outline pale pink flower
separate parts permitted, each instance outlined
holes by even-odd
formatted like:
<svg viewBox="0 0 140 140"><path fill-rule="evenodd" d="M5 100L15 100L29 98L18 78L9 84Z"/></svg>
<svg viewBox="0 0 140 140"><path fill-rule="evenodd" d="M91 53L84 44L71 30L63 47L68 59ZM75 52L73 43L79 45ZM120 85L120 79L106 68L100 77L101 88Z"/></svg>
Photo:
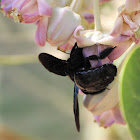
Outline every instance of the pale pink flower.
<svg viewBox="0 0 140 140"><path fill-rule="evenodd" d="M48 20L48 16L49 18L52 14L52 9L48 3L44 0L2 0L1 3L1 10L9 17L14 19L16 21L14 22L31 23L36 23L37 21L37 25L38 25L35 37L36 43L41 46L44 46L46 41L46 35Z"/></svg>
<svg viewBox="0 0 140 140"><path fill-rule="evenodd" d="M12 8L13 0L1 0L1 10L4 14L8 15L8 12L12 10Z"/></svg>
<svg viewBox="0 0 140 140"><path fill-rule="evenodd" d="M66 48L70 48L65 46L68 46L66 45L72 46L69 44L68 43L72 36L75 30L81 23L81 19L79 15L75 13L68 7L63 7L65 8L53 8L52 16L49 19L47 31L46 38L47 42L51 44L51 46L56 46L60 48L58 49L64 48L63 44Z"/></svg>
<svg viewBox="0 0 140 140"><path fill-rule="evenodd" d="M51 16L52 11L51 8L45 0L2 0L1 3L1 8L4 12L5 10L5 14L15 19L15 21L19 22L28 23L34 23L38 21L43 16L47 16L47 17Z"/></svg>
<svg viewBox="0 0 140 140"><path fill-rule="evenodd" d="M136 43L137 44L139 43L140 39L140 33L139 35L140 29L140 4L139 0L126 0L124 7L121 8L119 15L116 20L116 21L113 31L111 33L112 36L115 37L119 37L124 36L128 38L128 40L129 40Z"/></svg>
<svg viewBox="0 0 140 140"><path fill-rule="evenodd" d="M110 110L106 111L99 115L93 115L93 116L95 120L94 121L100 126L106 128L110 126L114 123L121 124L121 125L125 125L125 123L122 116L122 113L120 112L119 105L116 106Z"/></svg>
<svg viewBox="0 0 140 140"><path fill-rule="evenodd" d="M73 40L75 37L75 40L79 43L79 47L83 46L83 53L84 57L87 57L93 55L99 55L99 53L103 50L108 47L112 47L116 46L116 47L110 55L104 59L99 63L98 61L90 60L91 65L94 69L94 67L98 67L104 64L113 63L113 61L122 55L130 46L132 42L126 41L126 38L120 37L122 38L116 38L106 34L102 34L101 32L95 32L91 30L87 31L82 30L84 31L78 32L81 27L80 25L75 31L73 35ZM100 126L107 127L113 124L114 123L118 123L123 125L125 124L119 108L118 85L119 84L117 78L115 78L115 80L109 85L105 91L99 94L92 95L88 95L84 94L83 104L93 115L94 116L96 121ZM117 75L119 75L121 67L121 65L123 61L121 61L119 65L117 67ZM67 48L67 44L66 43L64 48L65 52ZM79 92L81 95L81 90Z"/></svg>
<svg viewBox="0 0 140 140"><path fill-rule="evenodd" d="M94 121L101 127L107 128L108 127L114 123L115 121L113 118L113 116L111 110L109 110L104 112L100 115L93 115L93 116L95 120Z"/></svg>

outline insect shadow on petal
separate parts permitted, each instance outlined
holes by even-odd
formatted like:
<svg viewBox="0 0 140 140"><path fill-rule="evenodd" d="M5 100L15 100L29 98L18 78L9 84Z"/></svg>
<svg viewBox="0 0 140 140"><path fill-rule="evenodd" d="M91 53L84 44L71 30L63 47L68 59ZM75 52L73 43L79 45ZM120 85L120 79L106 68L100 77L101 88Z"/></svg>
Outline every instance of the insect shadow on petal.
<svg viewBox="0 0 140 140"><path fill-rule="evenodd" d="M81 89L83 93L88 94L95 95L93 94L98 94L102 92L106 89L108 89L107 87L114 79L117 73L117 69L116 66L111 63L102 65L98 67L92 68L90 62L90 60L97 61L99 61L106 58L116 47L108 47L103 50L98 54L100 55L94 55L94 54L85 58L83 55L83 48L79 48L77 45L77 43L75 43L75 44L71 51L70 56L67 60L62 60L55 57L51 55L46 53L42 53L39 55L39 59L43 66L49 71L55 74L62 76L69 76L71 80L75 83L74 87L74 91L73 108L76 126L76 127L79 133L80 129L79 116L78 94L78 90Z"/></svg>

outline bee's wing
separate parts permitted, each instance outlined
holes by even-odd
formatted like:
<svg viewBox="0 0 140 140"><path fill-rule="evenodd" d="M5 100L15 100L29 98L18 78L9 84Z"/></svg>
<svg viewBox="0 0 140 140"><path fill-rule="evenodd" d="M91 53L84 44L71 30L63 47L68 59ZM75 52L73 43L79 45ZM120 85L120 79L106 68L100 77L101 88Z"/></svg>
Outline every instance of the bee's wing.
<svg viewBox="0 0 140 140"><path fill-rule="evenodd" d="M74 90L74 95L73 108L75 120L76 127L78 132L80 131L80 127L79 116L79 110L78 97L78 89L79 89L76 85L75 83Z"/></svg>
<svg viewBox="0 0 140 140"><path fill-rule="evenodd" d="M65 76L67 75L66 72L67 63L66 60L62 60L55 57L49 54L45 53L41 53L39 56L39 59L43 66L49 71L58 75Z"/></svg>

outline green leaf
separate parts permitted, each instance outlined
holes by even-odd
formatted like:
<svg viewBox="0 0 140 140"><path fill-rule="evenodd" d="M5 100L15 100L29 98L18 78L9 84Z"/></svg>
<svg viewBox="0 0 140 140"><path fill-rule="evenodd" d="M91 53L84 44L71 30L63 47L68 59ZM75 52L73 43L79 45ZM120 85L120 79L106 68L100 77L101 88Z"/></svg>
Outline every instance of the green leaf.
<svg viewBox="0 0 140 140"><path fill-rule="evenodd" d="M122 68L122 72L120 78L120 90L119 88L120 94L120 102L121 106L126 122L127 123L132 136L135 140L139 140L140 138L140 47L138 46L137 46L126 59Z"/></svg>

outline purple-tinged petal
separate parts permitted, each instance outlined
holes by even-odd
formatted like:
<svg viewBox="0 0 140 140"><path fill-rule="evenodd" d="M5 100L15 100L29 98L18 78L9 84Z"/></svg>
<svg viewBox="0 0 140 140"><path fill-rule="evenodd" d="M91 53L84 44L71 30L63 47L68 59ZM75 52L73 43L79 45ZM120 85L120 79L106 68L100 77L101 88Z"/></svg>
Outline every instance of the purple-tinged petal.
<svg viewBox="0 0 140 140"><path fill-rule="evenodd" d="M88 23L90 24L94 22L94 15L91 13L83 13L83 16Z"/></svg>
<svg viewBox="0 0 140 140"><path fill-rule="evenodd" d="M19 6L18 10L21 11L24 6L29 5L30 2L33 2L30 0L24 0ZM36 2L34 1L33 1L34 3Z"/></svg>
<svg viewBox="0 0 140 140"><path fill-rule="evenodd" d="M109 111L106 111L99 115L93 115L96 123L98 123L98 125L103 127L106 128L112 125L115 121L112 114L111 110L107 110Z"/></svg>
<svg viewBox="0 0 140 140"><path fill-rule="evenodd" d="M46 17L42 17L38 24L37 30L35 36L35 42L40 46L45 46L46 40L46 34L48 23L48 18Z"/></svg>
<svg viewBox="0 0 140 140"><path fill-rule="evenodd" d="M116 105L113 109L106 111L99 115L93 115L96 123L98 123L98 125L106 128L107 127L108 127L114 123L114 122L118 124L125 125L125 124L124 120L120 111L119 105Z"/></svg>
<svg viewBox="0 0 140 140"><path fill-rule="evenodd" d="M39 17L38 12L35 13L26 15L24 15L22 16L24 20L22 21L25 23L33 23L37 22L40 18L40 15Z"/></svg>
<svg viewBox="0 0 140 140"><path fill-rule="evenodd" d="M0 6L1 4L0 10L3 14L8 16L9 17L10 17L10 13L8 13L12 10L13 0L1 0Z"/></svg>
<svg viewBox="0 0 140 140"><path fill-rule="evenodd" d="M26 0L19 6L19 10L24 14L32 14L38 12L39 15L38 9L38 5L36 0Z"/></svg>
<svg viewBox="0 0 140 140"><path fill-rule="evenodd" d="M1 5L5 6L9 5L13 3L13 0L1 0Z"/></svg>
<svg viewBox="0 0 140 140"><path fill-rule="evenodd" d="M125 125L125 122L122 116L122 114L120 110L119 105L116 106L116 107L112 109L112 114L115 121L115 123L116 123L120 124Z"/></svg>
<svg viewBox="0 0 140 140"><path fill-rule="evenodd" d="M12 8L12 4L11 4L3 8L2 7L4 6L1 7L3 11L4 9L4 13L7 15L10 10L11 12ZM8 16L9 16L9 15L8 14Z"/></svg>
<svg viewBox="0 0 140 140"><path fill-rule="evenodd" d="M13 0L13 5L12 7L13 9L17 8L18 10L18 7L22 4L24 0Z"/></svg>
<svg viewBox="0 0 140 140"><path fill-rule="evenodd" d="M38 4L38 10L40 15L45 16L43 15L47 16L51 16L52 14L52 9L48 3L44 0L37 0Z"/></svg>

